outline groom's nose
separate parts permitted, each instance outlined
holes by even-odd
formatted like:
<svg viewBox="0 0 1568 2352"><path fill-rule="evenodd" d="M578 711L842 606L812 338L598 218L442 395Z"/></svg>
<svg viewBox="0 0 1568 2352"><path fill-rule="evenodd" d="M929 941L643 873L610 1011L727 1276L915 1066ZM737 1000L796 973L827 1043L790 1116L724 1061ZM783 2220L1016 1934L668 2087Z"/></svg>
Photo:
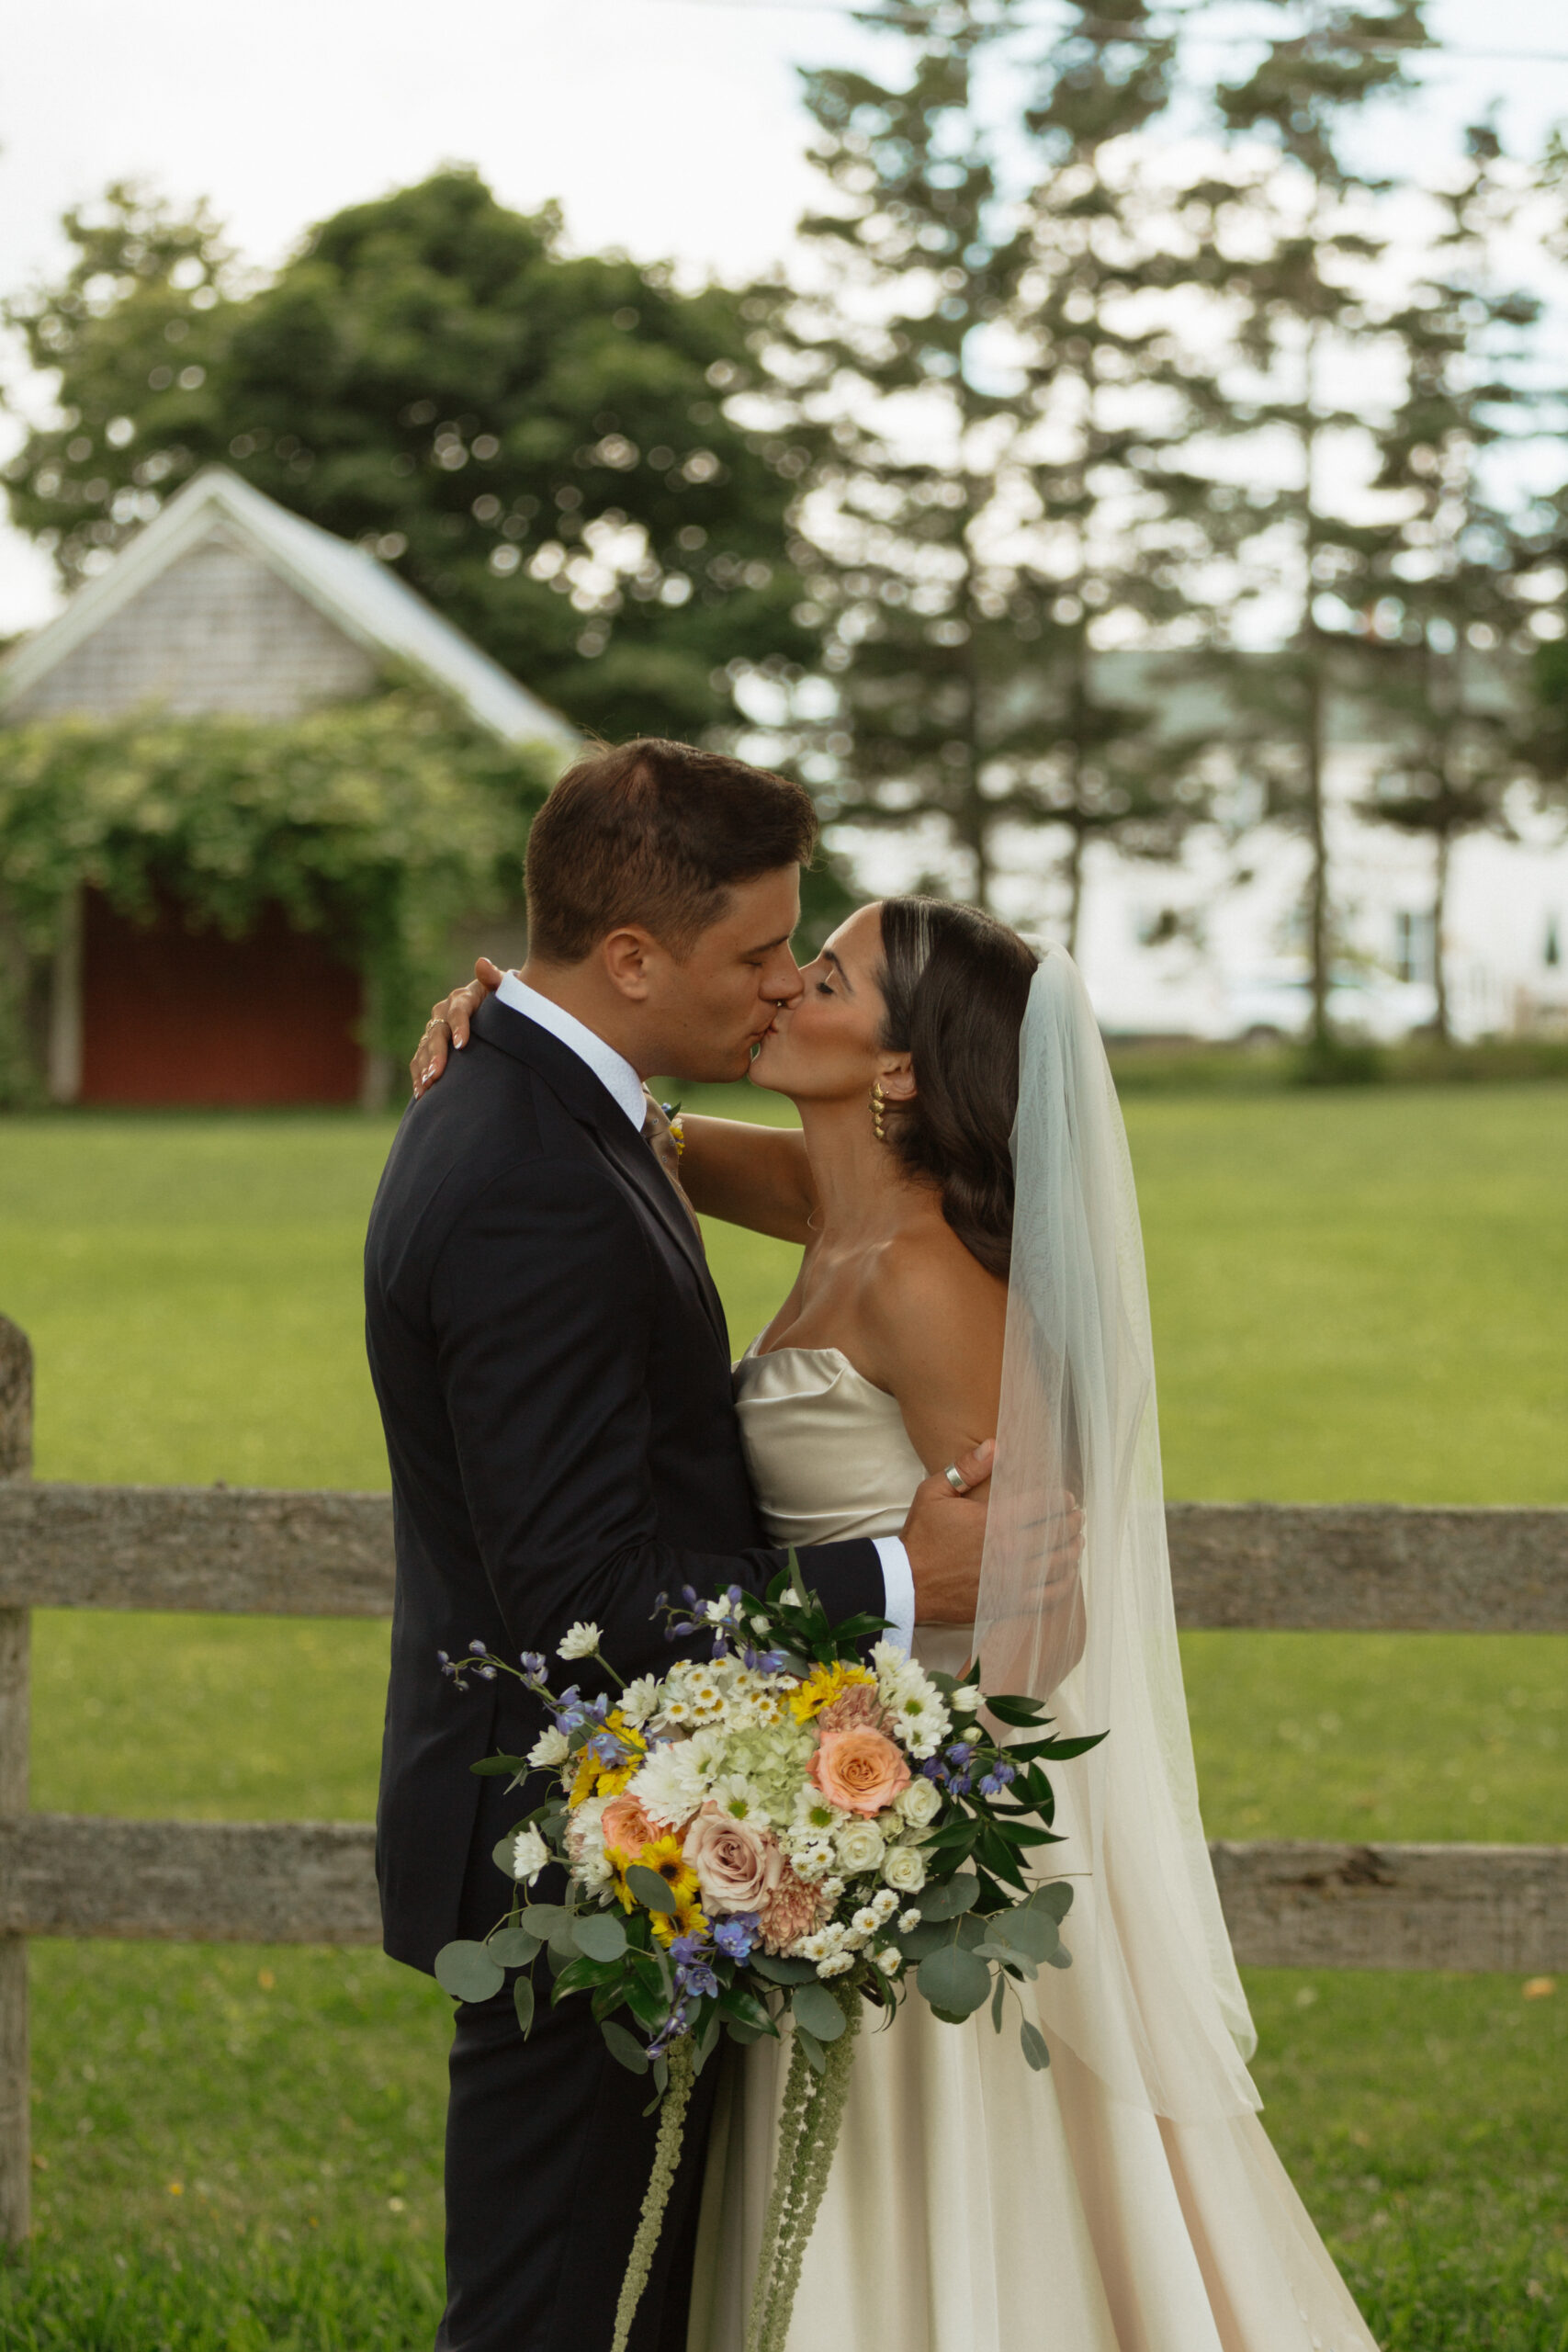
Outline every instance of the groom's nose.
<svg viewBox="0 0 1568 2352"><path fill-rule="evenodd" d="M803 976L787 944L780 950L776 957L770 960L762 975L761 992L765 1001L778 1006L792 1005L799 1000L804 990Z"/></svg>

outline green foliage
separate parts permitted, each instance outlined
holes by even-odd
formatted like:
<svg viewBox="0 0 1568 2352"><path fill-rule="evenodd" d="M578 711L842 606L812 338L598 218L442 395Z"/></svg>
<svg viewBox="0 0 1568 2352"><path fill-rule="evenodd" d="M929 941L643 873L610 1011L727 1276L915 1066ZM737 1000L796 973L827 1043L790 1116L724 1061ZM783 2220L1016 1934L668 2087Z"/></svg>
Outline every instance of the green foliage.
<svg viewBox="0 0 1568 2352"><path fill-rule="evenodd" d="M812 154L830 183L832 206L803 223L829 271L826 292L797 299L782 321L790 357L781 370L798 416L832 431L812 526L819 549L809 582L840 706L814 766L843 820L889 828L931 818L965 858L970 893L985 904L1010 828L1053 826L1068 839L1069 927L1076 930L1085 842L1106 838L1140 855L1171 856L1203 803L1188 745L1162 735L1154 707L1114 705L1097 684L1090 632L1104 611L1168 620L1182 604L1179 571L1190 541L1161 471L1162 455L1193 429L1196 354L1176 351L1169 318L1138 311L1138 296L1186 277L1203 248L1203 212L1101 169L1102 150L1158 115L1169 95L1171 44L1128 42L1085 6L1041 60L1012 0L998 7L880 6L863 17L895 52L886 77L847 68L807 74L807 98L819 132ZM970 101L976 84L1000 72L1037 93L1025 122L1035 188L1021 208L1002 187L1007 140ZM1128 409L1123 383L1136 373L1158 394L1159 411Z"/></svg>
<svg viewBox="0 0 1568 2352"><path fill-rule="evenodd" d="M150 921L171 899L192 926L239 937L276 901L297 930L328 933L371 984L373 1044L402 1052L443 973L445 944L454 918L476 905L517 898L527 824L559 761L551 749L503 745L415 688L400 688L364 705L342 706L283 724L231 717L173 718L152 712L113 722L54 718L6 732L0 749L0 878L16 928L35 956L49 953L71 891L88 884L133 918Z"/></svg>
<svg viewBox="0 0 1568 2352"><path fill-rule="evenodd" d="M801 591L784 555L784 516L809 453L796 441L741 425L732 411L757 374L750 348L769 309L765 298L715 288L679 292L667 269L618 256L567 256L555 208L526 217L502 207L474 172L449 166L421 184L343 211L316 227L270 282L241 286L209 216L181 217L123 184L64 221L74 256L62 280L8 308L36 366L58 370L66 424L32 430L5 474L17 521L53 548L68 584L102 561L200 464L220 458L276 500L342 537L369 543L475 641L579 721L615 738L643 732L691 737L737 720L731 684L753 666L773 673L809 656L813 639L791 616Z"/></svg>

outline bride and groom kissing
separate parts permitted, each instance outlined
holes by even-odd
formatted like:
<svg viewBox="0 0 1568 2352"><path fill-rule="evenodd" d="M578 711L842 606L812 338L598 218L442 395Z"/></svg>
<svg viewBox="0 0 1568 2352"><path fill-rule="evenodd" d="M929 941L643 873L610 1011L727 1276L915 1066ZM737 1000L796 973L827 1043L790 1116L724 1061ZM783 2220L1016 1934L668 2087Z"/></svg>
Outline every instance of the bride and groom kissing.
<svg viewBox="0 0 1568 2352"><path fill-rule="evenodd" d="M367 1341L391 1464L398 1577L377 1837L386 1951L424 1972L454 1938L483 1938L499 1908L492 1850L516 1809L502 1781L469 1770L497 1749L526 1756L546 1719L522 1686L443 1679L437 1653L552 1654L584 1619L627 1674L663 1673L671 1659L655 1603L665 1590L764 1589L792 1547L834 1620L866 1611L931 1666L998 1657L989 1687L1034 1690L1069 1730L1111 1727L1105 1748L1071 1770L1056 1855L1076 1882L1072 1971L1033 1989L1054 2065L1040 2077L977 2019L955 2030L911 2001L860 2050L823 2216L807 2248L789 2343L887 2352L1370 2352L1371 2339L1257 2121L1249 2025L1201 1838L1170 1603L1143 1272L1130 1170L1100 1037L1072 965L962 905L906 898L857 910L803 971L789 948L817 821L803 788L717 753L647 741L588 754L553 787L527 844L528 962L454 992L434 1014L372 1214L366 1251ZM456 2014L446 2141L446 2298L437 2352L602 2352L654 2155L645 2085L614 2063L583 2002L544 2007L525 2041L507 1990ZM635 2352L739 2352L784 2077L779 2044L763 2039L699 2077L664 2229L631 2337ZM772 1321L734 1366L696 1211L799 1245L799 1272ZM746 1077L794 1102L797 1128L664 1114L644 1086L655 1071L686 1084Z"/></svg>

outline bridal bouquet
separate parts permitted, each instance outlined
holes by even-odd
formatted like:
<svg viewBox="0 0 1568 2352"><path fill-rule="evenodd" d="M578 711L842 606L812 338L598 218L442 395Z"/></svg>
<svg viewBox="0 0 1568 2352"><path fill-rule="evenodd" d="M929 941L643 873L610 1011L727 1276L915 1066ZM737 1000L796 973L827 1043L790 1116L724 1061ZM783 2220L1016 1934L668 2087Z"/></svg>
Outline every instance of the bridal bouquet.
<svg viewBox="0 0 1568 2352"><path fill-rule="evenodd" d="M622 2352L659 2237L693 2083L724 2033L742 2046L791 2026L792 2047L774 2177L748 2335L748 2352L782 2352L806 2245L826 2187L863 2003L889 2014L912 1985L940 2018L958 2025L988 2001L997 2030L1019 1983L1070 1962L1058 1931L1072 1898L1065 1883L1032 1883L1028 1851L1057 1841L1046 1761L1080 1754L1096 1740L1055 1738L1036 1701L981 1692L975 1665L961 1678L927 1670L883 1640L863 1664L860 1648L884 1621L830 1622L791 1556L762 1599L735 1586L705 1602L687 1587L678 1606L660 1599L670 1640L705 1635L712 1655L626 1684L601 1650L597 1627L577 1624L559 1645L562 1660L594 1660L618 1690L618 1698L549 1689L545 1657L525 1653L519 1669L474 1643L467 1658L440 1662L454 1681L510 1672L544 1701L551 1723L527 1757L491 1756L472 1768L482 1775L551 1770L558 1787L498 1844L494 1860L514 1889L511 1909L485 1940L452 1942L435 1959L437 1980L460 2001L490 1998L513 1967L519 2024L531 2028L543 1954L552 2002L585 1994L612 2054L633 2072L651 2074L660 2120L652 2177L619 2302L615 2352ZM1022 2054L1036 2070L1050 2063L1043 2035L1020 2001ZM562 1901L525 1899L551 1862L566 1867Z"/></svg>

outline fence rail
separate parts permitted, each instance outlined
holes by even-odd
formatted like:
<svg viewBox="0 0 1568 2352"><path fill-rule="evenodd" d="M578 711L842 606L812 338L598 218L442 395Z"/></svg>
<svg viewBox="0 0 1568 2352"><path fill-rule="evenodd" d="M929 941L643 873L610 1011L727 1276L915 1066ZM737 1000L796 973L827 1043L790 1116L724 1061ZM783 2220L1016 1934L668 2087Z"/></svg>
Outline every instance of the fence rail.
<svg viewBox="0 0 1568 2352"><path fill-rule="evenodd" d="M1497 1632L1568 1632L1568 1510L1176 1503L1167 1510L1178 1622L1185 1629ZM231 1613L387 1616L391 1607L393 1572L391 1500L385 1494L18 1483L0 1487L0 1610L42 1606Z"/></svg>
<svg viewBox="0 0 1568 2352"><path fill-rule="evenodd" d="M30 2164L26 1952L29 1936L372 1944L380 1939L369 1826L353 1824L165 1822L30 1813L28 1785L30 1611L37 1607L362 1617L389 1614L393 1579L391 1507L385 1495L40 1484L30 1482L30 1356L24 1335L0 1317L0 2241L19 2242L29 2227ZM1568 1633L1568 1510L1175 1504L1167 1510L1178 1621L1186 1629ZM1220 1892L1238 1959L1253 1964L1401 1969L1568 1971L1568 1847L1340 1844L1268 1840L1212 1846Z"/></svg>

